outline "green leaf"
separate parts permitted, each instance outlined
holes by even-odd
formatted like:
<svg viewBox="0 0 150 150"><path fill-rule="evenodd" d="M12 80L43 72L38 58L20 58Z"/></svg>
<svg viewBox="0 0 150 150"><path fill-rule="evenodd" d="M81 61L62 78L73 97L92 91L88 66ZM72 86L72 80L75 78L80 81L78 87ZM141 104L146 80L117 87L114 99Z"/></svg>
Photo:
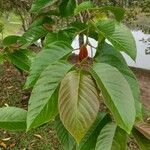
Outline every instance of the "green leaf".
<svg viewBox="0 0 150 150"><path fill-rule="evenodd" d="M2 107L4 108L0 108L0 127L1 129L10 130L22 130L26 129L26 111L20 108L12 107Z"/></svg>
<svg viewBox="0 0 150 150"><path fill-rule="evenodd" d="M66 64L58 62L57 63L51 64L46 68L40 76L39 79L35 85L32 92L29 102L29 106L27 116L27 130L34 128L43 124L53 119L57 114L57 110L58 92L58 86L61 80L65 75L71 68L72 67L70 64Z"/></svg>
<svg viewBox="0 0 150 150"><path fill-rule="evenodd" d="M74 0L61 0L60 6L59 7L60 13L62 17L66 17L70 16L74 14L74 12L76 5L76 1Z"/></svg>
<svg viewBox="0 0 150 150"><path fill-rule="evenodd" d="M66 31L61 30L56 33L51 32L50 34L49 32L45 38L44 42L44 46L47 46L52 43L56 41L59 41L64 42L64 41L69 44L71 45L72 39Z"/></svg>
<svg viewBox="0 0 150 150"><path fill-rule="evenodd" d="M108 44L106 42L102 48L98 47L98 54L96 60L97 62L106 63L117 68L123 75L128 82L132 91L133 96L135 101L136 117L136 120L141 120L142 118L142 106L140 100L140 91L138 83L135 76L128 66L123 57L120 53L121 52L116 51L113 46L112 46Z"/></svg>
<svg viewBox="0 0 150 150"><path fill-rule="evenodd" d="M59 115L55 120L55 127L57 135L59 140L63 146L64 150L69 150L73 149L73 148L76 144L75 140L73 138L70 134L66 129L62 123L59 117Z"/></svg>
<svg viewBox="0 0 150 150"><path fill-rule="evenodd" d="M68 73L62 81L60 86L59 95L59 108L60 118L63 123L65 127L75 139L78 144L84 136L95 120L99 109L99 97L97 89L95 84L90 75L88 75L82 72L73 71Z"/></svg>
<svg viewBox="0 0 150 150"><path fill-rule="evenodd" d="M106 125L101 131L97 141L96 148L95 150L102 150L100 149L105 150L126 150L127 138L127 133L123 130L121 128L117 127L117 125L113 123L110 123Z"/></svg>
<svg viewBox="0 0 150 150"><path fill-rule="evenodd" d="M114 14L115 17L117 21L122 21L124 19L125 11L122 7L118 7L114 6L116 7L112 6L105 6L101 8L103 11L109 11Z"/></svg>
<svg viewBox="0 0 150 150"><path fill-rule="evenodd" d="M136 46L135 41L131 32L127 27L120 23L115 22L115 21L106 20L102 20L97 23L96 24L97 30L98 28L98 32L106 38L112 43L116 50L122 51L126 53L133 59L137 58L136 57Z"/></svg>
<svg viewBox="0 0 150 150"><path fill-rule="evenodd" d="M18 48L17 47L21 46L21 45L26 43L26 41L23 37L12 35L10 36L6 36L8 37L4 38L3 42L3 46L6 47L10 47L10 46L14 47Z"/></svg>
<svg viewBox="0 0 150 150"><path fill-rule="evenodd" d="M43 26L45 24L52 24L55 22L49 17L45 16L41 16L35 20L30 26L30 28L32 28L38 26Z"/></svg>
<svg viewBox="0 0 150 150"><path fill-rule="evenodd" d="M150 150L150 140L148 140L145 136L135 129L134 130L133 128L132 133L140 148L140 150Z"/></svg>
<svg viewBox="0 0 150 150"><path fill-rule="evenodd" d="M76 147L77 150L84 150L91 149L89 150L95 149L97 138L101 130L107 123L111 121L110 115L105 113L101 113L99 112L97 116L97 118L96 120L88 131L84 137L81 141L78 147L75 142L75 141L68 131L66 129L62 123L59 117L56 118L55 127L57 134L58 137L60 141L63 146L64 150L73 149L73 147Z"/></svg>
<svg viewBox="0 0 150 150"><path fill-rule="evenodd" d="M49 6L53 5L57 0L34 0L34 1L31 8L31 12L38 12L42 10L40 9L42 9Z"/></svg>
<svg viewBox="0 0 150 150"><path fill-rule="evenodd" d="M18 36L12 35L10 36L9 36L5 38L4 37L3 44L6 48L7 47L8 47L17 42L20 37Z"/></svg>
<svg viewBox="0 0 150 150"><path fill-rule="evenodd" d="M99 112L97 116L97 118L93 125L92 126L88 131L84 137L81 141L78 147L77 146L77 150L89 150L87 149L91 150L95 149L96 144L97 140L98 137L101 130L107 123L111 121L110 115L105 113Z"/></svg>
<svg viewBox="0 0 150 150"><path fill-rule="evenodd" d="M60 42L54 42L56 43L52 43L41 51L37 55L34 59L32 63L31 62L30 74L27 79L27 81L25 87L28 88L33 86L36 82L43 70L45 70L46 67L52 63L53 63L66 55L70 52L71 52L71 48L65 45L64 43Z"/></svg>
<svg viewBox="0 0 150 150"><path fill-rule="evenodd" d="M26 42L26 46L28 46L32 44L41 38L45 36L46 36L46 35L48 32L44 27L40 26L36 26L32 28L30 28L24 33L22 37L25 39L26 39L27 43Z"/></svg>
<svg viewBox="0 0 150 150"><path fill-rule="evenodd" d="M80 12L88 10L94 7L93 3L90 1L87 1L83 2L76 7L75 10L75 14L82 13Z"/></svg>
<svg viewBox="0 0 150 150"><path fill-rule="evenodd" d="M129 134L133 126L135 119L135 113L134 100L130 87L128 83L121 73L114 67L110 66L110 65L102 63L97 63L93 66L93 70L91 70L92 75L94 78L99 88L101 89L103 97L104 97L104 101L107 106L110 110L118 126L119 126L123 129Z"/></svg>
<svg viewBox="0 0 150 150"><path fill-rule="evenodd" d="M26 50L20 49L18 50L16 50L12 53L7 54L7 56L6 56L8 61L12 64L19 68L20 69L25 71L29 71L31 63L31 61L27 55L26 52Z"/></svg>

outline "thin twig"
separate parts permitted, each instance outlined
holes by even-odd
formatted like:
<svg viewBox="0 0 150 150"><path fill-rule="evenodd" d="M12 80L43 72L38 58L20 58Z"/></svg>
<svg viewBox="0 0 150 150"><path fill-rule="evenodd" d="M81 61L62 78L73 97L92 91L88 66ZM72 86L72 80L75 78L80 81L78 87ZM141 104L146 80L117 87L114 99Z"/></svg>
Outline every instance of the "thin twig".
<svg viewBox="0 0 150 150"><path fill-rule="evenodd" d="M81 13L79 13L79 17L82 23L84 23L84 20ZM76 1L76 5L78 5L78 0L74 0Z"/></svg>

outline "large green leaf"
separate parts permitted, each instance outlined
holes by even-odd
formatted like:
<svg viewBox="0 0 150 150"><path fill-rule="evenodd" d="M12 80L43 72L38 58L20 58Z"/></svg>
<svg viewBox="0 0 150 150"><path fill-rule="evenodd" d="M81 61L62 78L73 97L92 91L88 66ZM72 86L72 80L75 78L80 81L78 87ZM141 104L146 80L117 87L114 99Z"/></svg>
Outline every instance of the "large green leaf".
<svg viewBox="0 0 150 150"><path fill-rule="evenodd" d="M137 130L135 129L133 129L132 133L140 148L140 150L150 150L150 140L149 140L142 134Z"/></svg>
<svg viewBox="0 0 150 150"><path fill-rule="evenodd" d="M32 44L41 38L45 36L47 36L45 35L49 32L42 26L36 26L31 28L30 28L24 33L22 37L25 39L26 39L27 43L26 41L26 46L28 46Z"/></svg>
<svg viewBox="0 0 150 150"><path fill-rule="evenodd" d="M4 108L0 108L0 127L1 129L12 130L22 130L26 129L26 111L20 108L12 107L2 107Z"/></svg>
<svg viewBox="0 0 150 150"><path fill-rule="evenodd" d="M80 12L85 11L94 7L93 3L90 1L86 1L84 2L83 2L76 7L75 10L75 14L82 13Z"/></svg>
<svg viewBox="0 0 150 150"><path fill-rule="evenodd" d="M53 63L66 55L70 52L71 52L71 48L65 45L64 43L60 42L54 42L52 43L41 51L42 52L39 52L33 61L33 63L31 65L29 78L28 76L27 81L25 87L27 88L31 87L35 84L41 73L49 64Z"/></svg>
<svg viewBox="0 0 150 150"><path fill-rule="evenodd" d="M59 140L63 146L64 150L71 150L75 147L76 143L72 136L70 134L66 129L62 123L59 117L60 116L56 117L55 122L55 127L57 135Z"/></svg>
<svg viewBox="0 0 150 150"><path fill-rule="evenodd" d="M95 150L126 150L127 138L127 133L123 130L121 128L117 127L117 125L113 123L110 123L106 125L101 131L97 141L96 148Z"/></svg>
<svg viewBox="0 0 150 150"><path fill-rule="evenodd" d="M97 89L95 84L90 75L88 75L80 71L79 72L75 71L73 71L68 73L62 81L61 84L59 92L59 108L60 118L66 128L76 140L79 144L80 141L84 136L95 120L99 109L99 97Z"/></svg>
<svg viewBox="0 0 150 150"><path fill-rule="evenodd" d="M7 54L7 57L8 61L14 65L18 68L25 71L29 71L31 63L31 61L26 53L27 50L21 49L20 50L16 50L12 53Z"/></svg>
<svg viewBox="0 0 150 150"><path fill-rule="evenodd" d="M74 12L76 5L76 1L74 0L61 0L61 2L59 8L61 16L65 17L70 16L74 14Z"/></svg>
<svg viewBox="0 0 150 150"><path fill-rule="evenodd" d="M105 113L99 112L97 116L97 118L93 125L91 127L88 131L84 137L81 141L78 147L77 146L77 150L94 150L96 145L97 139L101 130L107 123L111 121L110 115L109 115Z"/></svg>
<svg viewBox="0 0 150 150"><path fill-rule="evenodd" d="M46 68L40 76L39 79L35 85L32 92L29 102L29 106L27 116L27 130L34 128L43 124L49 121L55 117L56 114L57 116L57 108L58 94L58 90L60 89L57 89L59 84L61 80L65 75L71 68L72 67L70 64L66 64L58 62L57 63L51 64Z"/></svg>
<svg viewBox="0 0 150 150"><path fill-rule="evenodd" d="M31 12L37 12L42 11L40 10L55 3L57 0L34 0L34 1L31 8Z"/></svg>
<svg viewBox="0 0 150 150"><path fill-rule="evenodd" d="M101 90L104 98L105 103L110 110L114 118L118 125L119 126L129 133L130 133L131 130L133 126L135 119L135 114L134 99L132 95L132 92L128 83L121 73L114 67L111 66L107 64L101 63L97 63L93 66L93 70L91 70L91 72L98 86Z"/></svg>
<svg viewBox="0 0 150 150"><path fill-rule="evenodd" d="M97 62L106 63L117 68L123 75L128 82L132 91L133 96L135 101L136 117L136 120L141 120L142 118L142 106L140 100L140 91L138 83L135 76L127 65L123 57L120 53L121 52L116 51L113 46L112 46L108 44L106 42L102 48L98 47L97 52L98 50L98 56L97 54L96 60Z"/></svg>
<svg viewBox="0 0 150 150"><path fill-rule="evenodd" d="M126 53L133 59L137 58L136 57L136 46L135 41L131 32L126 26L120 23L114 22L116 21L106 20L100 20L100 21L96 23L96 27L97 27L99 33L109 40L117 50L122 51Z"/></svg>

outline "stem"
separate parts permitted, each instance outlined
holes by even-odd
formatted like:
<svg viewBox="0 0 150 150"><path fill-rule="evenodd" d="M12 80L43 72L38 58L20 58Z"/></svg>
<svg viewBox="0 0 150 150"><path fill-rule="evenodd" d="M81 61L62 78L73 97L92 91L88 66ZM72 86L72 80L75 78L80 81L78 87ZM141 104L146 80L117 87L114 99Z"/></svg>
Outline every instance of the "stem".
<svg viewBox="0 0 150 150"><path fill-rule="evenodd" d="M82 23L84 23L84 20L81 13L79 13L79 17ZM74 0L76 1L76 5L78 5L78 0Z"/></svg>
<svg viewBox="0 0 150 150"><path fill-rule="evenodd" d="M2 42L4 38L3 30L1 33L2 37Z"/></svg>

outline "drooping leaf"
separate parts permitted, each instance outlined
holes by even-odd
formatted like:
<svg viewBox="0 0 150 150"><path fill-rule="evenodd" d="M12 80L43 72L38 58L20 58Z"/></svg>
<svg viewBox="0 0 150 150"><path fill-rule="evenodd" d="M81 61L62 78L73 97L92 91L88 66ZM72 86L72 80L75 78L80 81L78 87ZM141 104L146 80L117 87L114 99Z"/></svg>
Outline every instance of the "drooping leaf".
<svg viewBox="0 0 150 150"><path fill-rule="evenodd" d="M60 86L59 95L59 108L60 118L64 125L67 130L68 130L78 143L80 142L80 141L84 136L95 120L99 109L99 97L98 92L96 88L96 86L91 77L91 76L86 74L82 72L73 71L68 73L62 81Z"/></svg>
<svg viewBox="0 0 150 150"><path fill-rule="evenodd" d="M103 35L106 38L112 43L116 50L122 51L126 53L133 59L137 58L136 57L136 46L135 41L131 32L126 26L120 23L114 22L116 21L106 20L100 20L97 24L96 22L96 26L98 30L99 34Z"/></svg>
<svg viewBox="0 0 150 150"><path fill-rule="evenodd" d="M84 137L81 141L78 147L77 146L77 150L86 150L91 149L89 150L94 150L96 145L97 139L101 130L107 123L111 121L110 115L109 115L105 113L99 112L97 116L97 118L93 125L91 127L88 131Z"/></svg>
<svg viewBox="0 0 150 150"><path fill-rule="evenodd" d="M61 16L65 17L70 16L74 14L74 12L76 5L76 1L74 0L62 0L59 7L60 12Z"/></svg>
<svg viewBox="0 0 150 150"><path fill-rule="evenodd" d="M93 3L90 1L87 1L83 2L76 7L75 10L75 14L77 14L83 11L89 10L90 9L94 7Z"/></svg>
<svg viewBox="0 0 150 150"><path fill-rule="evenodd" d="M126 150L127 138L127 133L125 131L118 127L117 126L115 123L110 123L108 124L102 129L98 138L95 150L102 150L100 149L105 150Z"/></svg>
<svg viewBox="0 0 150 150"><path fill-rule="evenodd" d="M135 129L134 130L133 128L132 133L140 148L140 150L150 150L150 140L148 140L145 136Z"/></svg>
<svg viewBox="0 0 150 150"><path fill-rule="evenodd" d="M31 12L38 12L42 10L40 9L42 9L49 6L54 4L57 0L34 0L34 1L31 8Z"/></svg>
<svg viewBox="0 0 150 150"><path fill-rule="evenodd" d="M0 127L1 129L12 130L25 130L26 128L26 113L28 113L24 110L20 108L12 107L2 107L4 108L0 108Z"/></svg>
<svg viewBox="0 0 150 150"><path fill-rule="evenodd" d="M51 120L56 116L58 112L57 113L58 90L60 89L57 89L59 84L61 80L65 75L71 68L72 66L69 64L68 64L57 62L58 63L51 64L43 71L33 89L29 102L29 106L27 116L27 130L34 128L43 124Z"/></svg>
<svg viewBox="0 0 150 150"><path fill-rule="evenodd" d="M121 7L107 6L105 6L101 8L103 11L109 11L113 14L114 14L115 17L117 21L119 21L123 20L125 14L125 10Z"/></svg>
<svg viewBox="0 0 150 150"><path fill-rule="evenodd" d="M56 117L55 122L55 127L57 135L59 140L63 146L64 150L68 150L73 149L76 144L75 140L74 139L66 129L62 123L59 117L60 116Z"/></svg>
<svg viewBox="0 0 150 150"><path fill-rule="evenodd" d="M26 46L28 46L32 44L41 38L45 36L47 36L45 35L49 32L42 26L36 26L32 28L30 28L24 33L22 37L25 39L26 39L27 43L26 42Z"/></svg>
<svg viewBox="0 0 150 150"><path fill-rule="evenodd" d="M41 51L42 52L39 52L31 64L30 73L29 78L28 76L27 81L25 87L27 88L31 87L35 84L41 73L49 64L53 63L66 55L70 52L71 52L71 48L65 45L64 43L60 42L56 42L52 43Z"/></svg>
<svg viewBox="0 0 150 150"><path fill-rule="evenodd" d="M113 46L112 46L108 44L106 42L102 48L98 47L97 52L98 50L98 54L96 58L96 61L102 63L106 63L117 68L123 75L128 82L132 91L133 96L135 101L136 117L136 119L137 121L142 119L142 106L140 100L140 91L138 83L135 76L130 69L124 59L120 52L116 51Z"/></svg>
<svg viewBox="0 0 150 150"><path fill-rule="evenodd" d="M21 50L16 50L12 53L7 54L7 60L18 68L25 71L29 71L31 63L31 61L28 56L27 54L26 56L26 50L20 49Z"/></svg>
<svg viewBox="0 0 150 150"><path fill-rule="evenodd" d="M135 114L134 99L132 95L132 92L128 83L121 73L114 67L111 66L107 64L101 63L97 63L93 66L93 70L91 70L92 75L94 78L99 88L101 89L103 97L104 97L104 101L107 106L110 110L118 126L119 126L123 129L129 134L133 126L135 119Z"/></svg>

